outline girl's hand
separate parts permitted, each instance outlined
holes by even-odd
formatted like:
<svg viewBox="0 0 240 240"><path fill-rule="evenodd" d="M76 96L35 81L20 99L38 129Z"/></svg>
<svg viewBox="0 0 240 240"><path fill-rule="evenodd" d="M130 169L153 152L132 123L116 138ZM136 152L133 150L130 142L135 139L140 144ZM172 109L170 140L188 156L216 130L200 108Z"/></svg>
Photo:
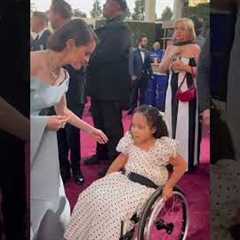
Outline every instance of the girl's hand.
<svg viewBox="0 0 240 240"><path fill-rule="evenodd" d="M173 196L173 188L167 185L166 184L163 188L163 197L165 201L166 201Z"/></svg>
<svg viewBox="0 0 240 240"><path fill-rule="evenodd" d="M107 143L108 142L108 138L107 137L101 130L94 128L90 133L90 134L98 143L103 144Z"/></svg>
<svg viewBox="0 0 240 240"><path fill-rule="evenodd" d="M65 126L65 125L69 119L69 117L68 116L58 115L53 115L55 116L50 116L48 117L48 121L47 126L48 130L53 131L57 131L61 128L64 128Z"/></svg>

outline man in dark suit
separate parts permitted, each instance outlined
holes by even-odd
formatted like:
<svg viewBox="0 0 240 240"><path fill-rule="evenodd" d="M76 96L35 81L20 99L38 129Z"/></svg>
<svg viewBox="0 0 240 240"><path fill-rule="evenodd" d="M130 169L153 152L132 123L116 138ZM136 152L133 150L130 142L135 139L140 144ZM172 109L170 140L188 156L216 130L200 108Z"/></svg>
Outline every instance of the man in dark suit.
<svg viewBox="0 0 240 240"><path fill-rule="evenodd" d="M70 177L70 168L72 171L73 177L76 184L80 185L84 182L84 178L80 169L81 154L80 139L80 130L77 128L69 124L67 124L64 129L60 129L58 132L58 139L59 157L61 170L61 174L65 183ZM75 113L78 117L82 117L86 99L85 93L86 81L86 72L84 68L80 70L76 70L71 66L69 65L64 67L68 72L70 76L70 79L68 91L66 94L67 102L69 109ZM70 154L71 166L68 160L68 154L70 148Z"/></svg>
<svg viewBox="0 0 240 240"><path fill-rule="evenodd" d="M146 49L148 43L148 39L145 35L141 35L138 41L138 46L137 48L132 50L130 55L129 62L129 68L132 81L132 90L130 102L130 109L128 113L128 114L132 114L135 108L137 107L138 97L140 97L140 104L144 104L145 92L147 87L148 81L151 76L152 72L151 65L150 53Z"/></svg>
<svg viewBox="0 0 240 240"><path fill-rule="evenodd" d="M98 162L107 156L111 164L118 154L116 150L116 147L120 139L123 135L122 115L122 111L127 105L129 100L130 82L128 60L129 62L130 37L130 33L127 26L123 21L125 12L128 9L125 0L107 0L104 6L103 14L106 18L106 24L102 27L98 28L96 32L99 38L99 43L89 63L88 72L88 78L87 85L90 97L91 95L92 113L95 127L99 128L105 132L109 139L107 144L102 146L97 144L96 156L87 160L87 164L97 163Z"/></svg>
<svg viewBox="0 0 240 240"><path fill-rule="evenodd" d="M61 174L64 183L71 177L71 169L74 180L76 184L81 185L84 181L82 173L80 169L81 152L80 143L80 130L73 126L67 124L65 128L61 129L57 132L58 144L60 166ZM70 110L74 112L77 116L82 117L85 101L85 83L86 78L84 69L79 70L75 70L72 66L68 65L63 67L68 71L70 78L68 92L66 93L67 103ZM71 19L72 13L71 6L67 2L63 1L54 1L51 6L49 12L49 18L51 25L54 30L58 29ZM71 166L68 157L69 149L71 154L70 153Z"/></svg>
<svg viewBox="0 0 240 240"><path fill-rule="evenodd" d="M31 41L31 51L36 51L43 50L47 48L48 39L51 34L51 33L48 28L48 19L45 13L43 12L34 12L32 16L31 23L31 29L33 33L36 33L36 37Z"/></svg>

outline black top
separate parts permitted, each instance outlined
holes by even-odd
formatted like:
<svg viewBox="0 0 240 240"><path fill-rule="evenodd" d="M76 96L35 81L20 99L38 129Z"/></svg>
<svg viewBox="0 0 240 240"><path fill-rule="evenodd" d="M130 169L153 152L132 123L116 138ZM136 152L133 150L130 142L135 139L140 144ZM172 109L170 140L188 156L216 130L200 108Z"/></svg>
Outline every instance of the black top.
<svg viewBox="0 0 240 240"><path fill-rule="evenodd" d="M127 26L123 21L123 17L118 17L107 21L103 27L96 29L96 33L99 39L99 43L89 63L88 72L87 87L89 95L95 99L100 100L105 100L128 101L130 90L129 61L130 39L130 34L129 30Z"/></svg>
<svg viewBox="0 0 240 240"><path fill-rule="evenodd" d="M86 85L86 72L83 68L79 70L74 69L71 65L66 65L68 66L63 67L68 71L70 78L68 89L66 95L68 107L71 109L78 106L80 104L84 104L86 99L86 95L85 91Z"/></svg>
<svg viewBox="0 0 240 240"><path fill-rule="evenodd" d="M31 42L31 51L37 51L47 49L48 41L49 36L50 38L51 33L50 31L46 29L39 38L35 39L34 38Z"/></svg>

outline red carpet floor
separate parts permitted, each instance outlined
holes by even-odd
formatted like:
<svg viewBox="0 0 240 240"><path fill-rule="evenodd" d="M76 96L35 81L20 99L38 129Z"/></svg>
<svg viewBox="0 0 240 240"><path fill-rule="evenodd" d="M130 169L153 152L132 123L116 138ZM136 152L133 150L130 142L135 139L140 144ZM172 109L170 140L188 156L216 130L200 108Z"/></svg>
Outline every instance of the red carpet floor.
<svg viewBox="0 0 240 240"><path fill-rule="evenodd" d="M203 138L201 144L200 167L191 174L186 174L183 178L179 184L185 193L187 197L190 209L190 227L188 236L188 240L209 240L209 201L210 197L209 190L209 139L207 132L208 131L204 131ZM82 165L82 171L85 177L85 184L82 186L78 186L72 181L68 182L65 186L67 196L70 202L72 209L77 200L79 193L92 183L93 181L97 179L97 174L99 170L103 166L97 165L89 167ZM82 132L81 139L81 143L82 157L85 158L94 154L95 152L95 144L93 140L86 134ZM127 130L130 122L130 118L124 114L123 121L125 130ZM87 111L86 113L84 118L87 122L92 123L92 120Z"/></svg>

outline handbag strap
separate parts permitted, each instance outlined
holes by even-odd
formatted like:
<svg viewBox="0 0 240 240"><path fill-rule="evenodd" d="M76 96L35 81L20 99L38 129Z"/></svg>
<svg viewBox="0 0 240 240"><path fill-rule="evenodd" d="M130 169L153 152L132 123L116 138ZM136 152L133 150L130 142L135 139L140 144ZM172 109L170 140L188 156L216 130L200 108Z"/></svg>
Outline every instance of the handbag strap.
<svg viewBox="0 0 240 240"><path fill-rule="evenodd" d="M185 80L187 79L187 74L188 74L186 71L185 75L178 88L179 91L182 86ZM191 74L193 77L193 67L189 65L191 68ZM192 85L194 86L194 82ZM191 85L191 87L192 87L192 86Z"/></svg>

